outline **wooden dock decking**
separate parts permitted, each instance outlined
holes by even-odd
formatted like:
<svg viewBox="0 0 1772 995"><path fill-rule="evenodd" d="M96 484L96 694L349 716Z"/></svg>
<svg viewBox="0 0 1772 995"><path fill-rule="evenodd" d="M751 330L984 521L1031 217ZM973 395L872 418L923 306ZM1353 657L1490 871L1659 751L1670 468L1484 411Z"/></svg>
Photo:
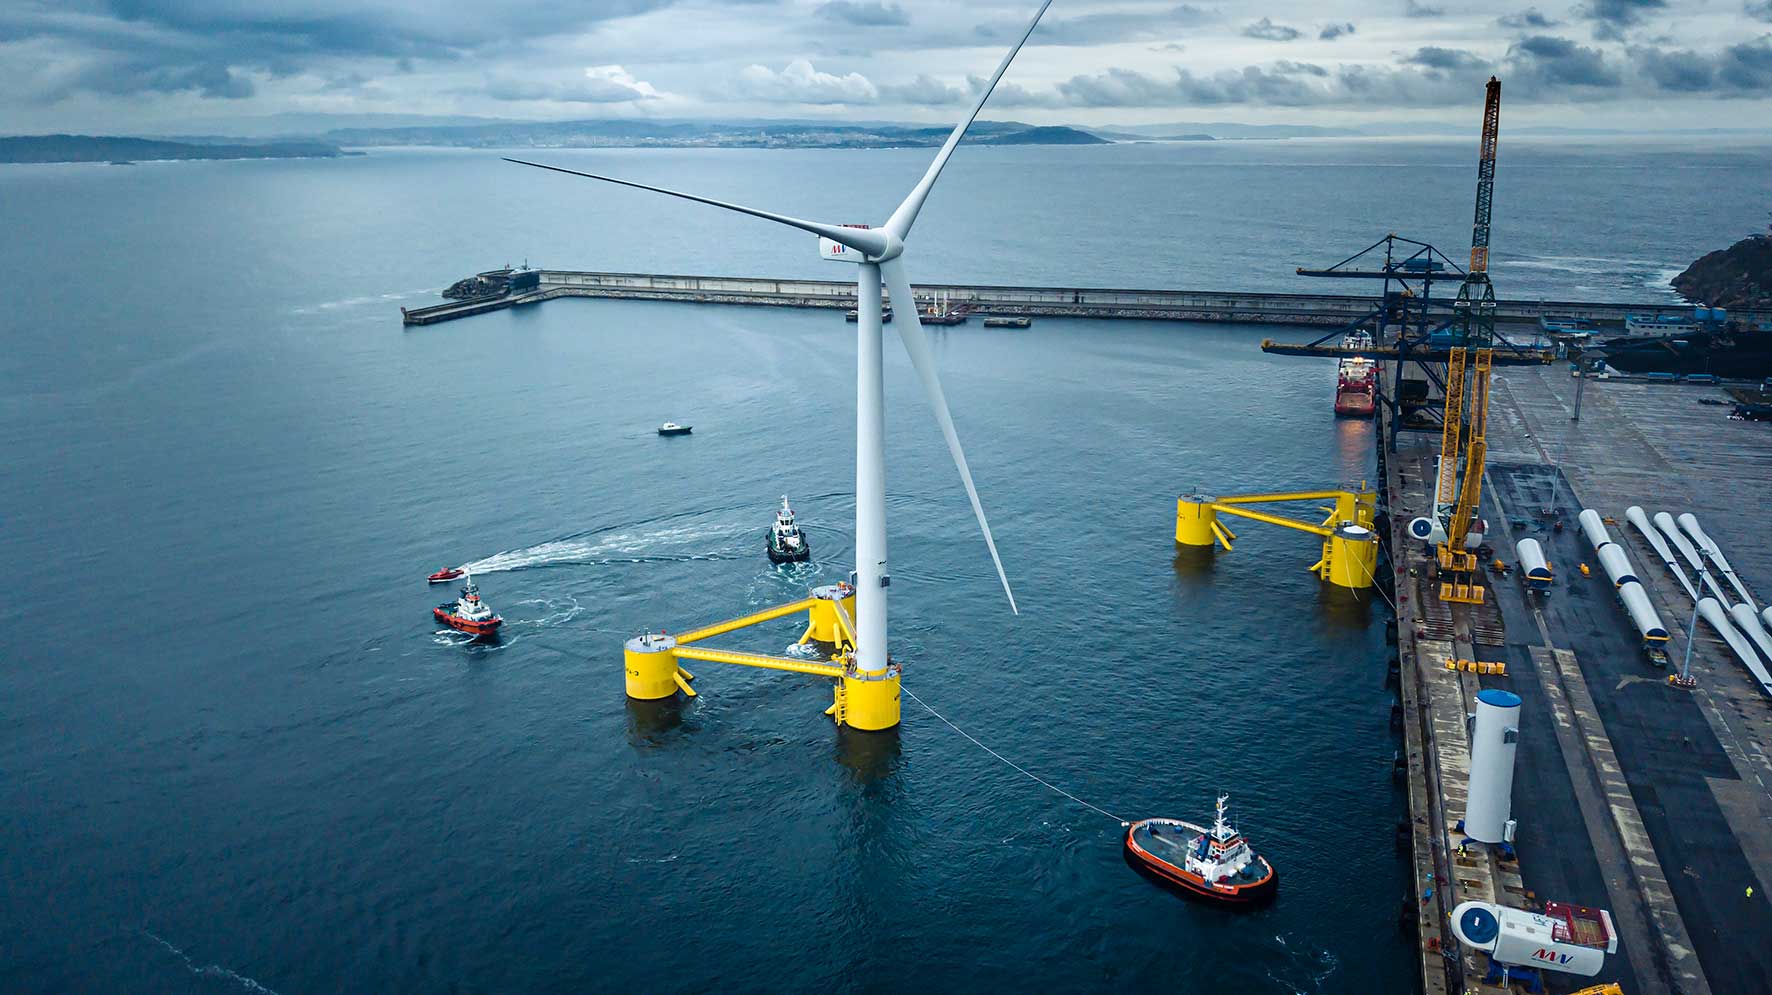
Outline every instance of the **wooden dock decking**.
<svg viewBox="0 0 1772 995"><path fill-rule="evenodd" d="M918 291L942 294L984 316L1069 317L1305 325L1340 327L1368 313L1374 305L1373 296L1179 290L919 284ZM584 297L846 310L857 307L852 281L783 279L553 270L541 270L538 289L524 293L449 302L429 307L402 310L404 325L425 325L561 297ZM1668 303L1607 303L1550 301L1505 301L1498 303L1498 324L1536 327L1541 315L1583 318L1605 327L1620 326L1626 314L1672 309ZM1772 320L1772 313L1741 316ZM1435 302L1450 309L1450 298Z"/></svg>

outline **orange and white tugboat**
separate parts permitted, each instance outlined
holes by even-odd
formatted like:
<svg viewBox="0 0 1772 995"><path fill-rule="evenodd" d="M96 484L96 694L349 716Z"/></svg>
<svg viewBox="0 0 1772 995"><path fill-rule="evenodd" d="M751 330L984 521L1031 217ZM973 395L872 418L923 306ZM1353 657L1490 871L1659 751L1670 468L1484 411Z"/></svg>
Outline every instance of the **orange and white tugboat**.
<svg viewBox="0 0 1772 995"><path fill-rule="evenodd" d="M1375 413L1377 384L1377 363L1370 357L1346 356L1339 361L1334 411L1337 416L1370 417ZM1344 337L1343 346L1350 348L1371 348L1374 343L1372 336L1364 330L1358 330Z"/></svg>
<svg viewBox="0 0 1772 995"><path fill-rule="evenodd" d="M1217 796L1216 820L1210 829L1179 820L1154 818L1131 823L1124 844L1125 858L1134 868L1159 882L1202 899L1233 905L1250 905L1270 900L1277 890L1277 875L1271 865L1251 848L1247 840L1225 820L1228 795Z"/></svg>
<svg viewBox="0 0 1772 995"><path fill-rule="evenodd" d="M489 635L495 633L502 624L502 618L480 599L477 587L473 582L471 575L467 575L466 583L457 602L440 604L433 611L434 617L441 623L460 631L476 635Z"/></svg>

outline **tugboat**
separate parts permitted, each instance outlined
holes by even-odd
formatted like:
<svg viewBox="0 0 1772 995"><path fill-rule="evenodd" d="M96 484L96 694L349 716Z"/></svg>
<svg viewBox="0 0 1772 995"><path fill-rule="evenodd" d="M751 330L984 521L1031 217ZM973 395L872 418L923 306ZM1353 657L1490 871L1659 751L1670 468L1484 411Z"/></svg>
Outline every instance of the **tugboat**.
<svg viewBox="0 0 1772 995"><path fill-rule="evenodd" d="M464 572L458 568L445 567L428 576L428 582L431 584L446 583L462 576Z"/></svg>
<svg viewBox="0 0 1772 995"><path fill-rule="evenodd" d="M1377 369L1375 360L1367 357L1349 356L1341 359L1338 365L1337 386L1333 412L1339 416L1369 417L1374 414L1377 383ZM1372 348L1373 337L1364 330L1358 330L1344 337L1343 346L1350 348Z"/></svg>
<svg viewBox="0 0 1772 995"><path fill-rule="evenodd" d="M660 436L675 436L692 434L692 426L678 424L673 422L667 421L660 426L657 431Z"/></svg>
<svg viewBox="0 0 1772 995"><path fill-rule="evenodd" d="M767 536L767 551L770 561L776 564L809 561L811 555L808 541L795 522L795 514L789 505L788 498L784 495L774 523Z"/></svg>
<svg viewBox="0 0 1772 995"><path fill-rule="evenodd" d="M495 613L480 599L477 587L468 574L466 584L461 589L461 596L456 602L440 604L433 611L434 616L439 622L460 631L476 635L491 635L502 625L502 618Z"/></svg>
<svg viewBox="0 0 1772 995"><path fill-rule="evenodd" d="M1265 858L1256 853L1238 831L1225 820L1228 795L1218 795L1215 822L1210 829L1179 820L1156 818L1131 823L1124 844L1124 855L1129 865L1159 882L1192 896L1224 904L1245 906L1271 900L1277 890L1277 874Z"/></svg>

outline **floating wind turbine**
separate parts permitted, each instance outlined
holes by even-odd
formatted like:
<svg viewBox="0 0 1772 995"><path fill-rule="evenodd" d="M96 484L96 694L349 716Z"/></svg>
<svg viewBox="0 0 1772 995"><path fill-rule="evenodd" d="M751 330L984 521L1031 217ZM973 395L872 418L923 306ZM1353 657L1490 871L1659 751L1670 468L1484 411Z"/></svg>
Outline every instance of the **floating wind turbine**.
<svg viewBox="0 0 1772 995"><path fill-rule="evenodd" d="M1045 0L995 71L964 118L958 122L915 187L880 228L817 222L628 180L515 159L516 163L669 195L793 227L819 236L820 255L826 260L857 263L858 338L856 455L856 669L863 674L884 674L887 669L887 582L885 507L882 286L898 306L895 325L947 443L1012 611L1016 611L1013 595L952 420L927 339L918 320L913 293L902 259L910 232L937 179L980 110L1052 2Z"/></svg>

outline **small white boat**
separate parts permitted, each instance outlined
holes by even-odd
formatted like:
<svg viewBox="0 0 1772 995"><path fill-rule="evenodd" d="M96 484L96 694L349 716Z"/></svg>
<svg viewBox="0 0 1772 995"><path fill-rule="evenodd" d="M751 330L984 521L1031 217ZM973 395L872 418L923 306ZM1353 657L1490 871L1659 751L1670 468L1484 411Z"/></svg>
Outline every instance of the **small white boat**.
<svg viewBox="0 0 1772 995"><path fill-rule="evenodd" d="M658 434L662 436L669 436L686 435L692 433L692 426L678 424L673 422L667 421L658 428Z"/></svg>

